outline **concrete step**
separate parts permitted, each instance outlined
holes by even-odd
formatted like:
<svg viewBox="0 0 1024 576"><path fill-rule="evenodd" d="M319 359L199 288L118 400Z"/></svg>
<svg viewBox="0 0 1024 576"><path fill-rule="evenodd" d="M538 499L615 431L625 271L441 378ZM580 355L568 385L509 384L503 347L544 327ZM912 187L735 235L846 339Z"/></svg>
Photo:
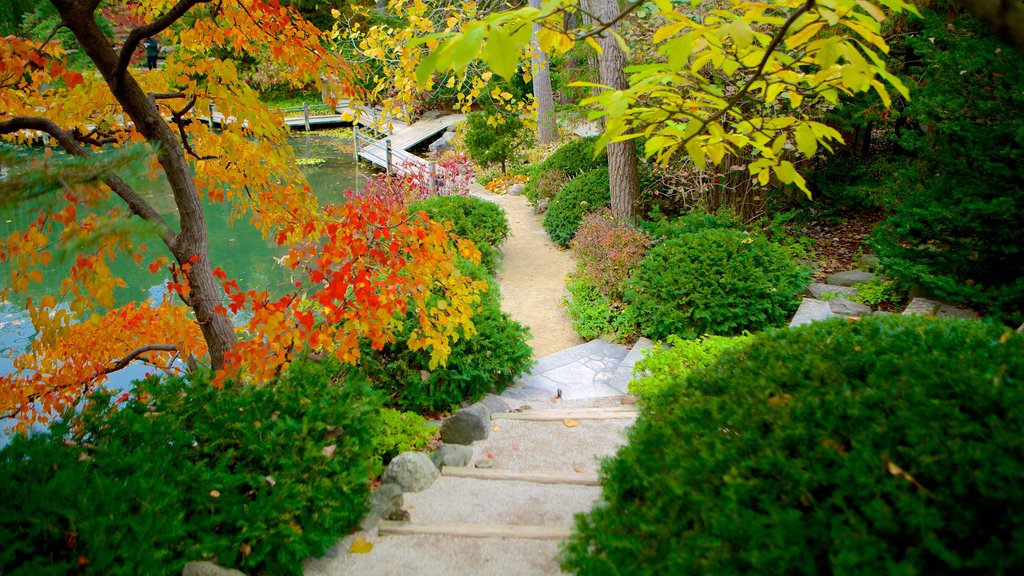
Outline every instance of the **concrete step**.
<svg viewBox="0 0 1024 576"><path fill-rule="evenodd" d="M423 524L408 522L383 521L379 529L379 535L435 535L480 538L510 538L552 540L565 540L571 533L571 525L559 526L527 525L496 525L453 523Z"/></svg>
<svg viewBox="0 0 1024 576"><path fill-rule="evenodd" d="M587 419L597 420L608 419L636 419L638 411L635 405L588 408L547 409L543 410L528 410L520 412L513 412L491 413L491 420L550 421L560 421L568 419L582 420Z"/></svg>
<svg viewBox="0 0 1024 576"><path fill-rule="evenodd" d="M410 521L421 524L467 524L568 526L572 524L574 514L588 511L601 494L600 488L596 485L545 484L511 480L468 478L443 475L438 478L430 488L418 493L410 492L404 493L404 505L410 516ZM477 470L481 472L497 472L492 470Z"/></svg>
<svg viewBox="0 0 1024 576"><path fill-rule="evenodd" d="M612 455L625 440L625 429L633 423L633 418L601 420L576 419L567 426L565 420L547 421L494 420L488 438L473 443L474 456L473 463L486 459L491 460L492 468L497 470L544 471L564 473L579 473L578 468L587 473L596 473L599 458Z"/></svg>
<svg viewBox="0 0 1024 576"><path fill-rule="evenodd" d="M653 341L641 336L629 351L626 356L614 372L607 384L621 393L628 394L628 384L633 380L633 370L637 362L642 359L645 352L654 348L657 345Z"/></svg>
<svg viewBox="0 0 1024 576"><path fill-rule="evenodd" d="M471 479L499 481L512 481L542 484L598 486L599 484L597 475L577 472L570 473L559 472L497 469L489 468L444 466L441 472L443 476L455 477Z"/></svg>
<svg viewBox="0 0 1024 576"><path fill-rule="evenodd" d="M597 339L547 356L537 361L532 368L530 374L501 394L505 397L525 401L549 400L557 395L560 389L562 399L576 399L619 396L621 392L608 385L618 367L630 351L621 345Z"/></svg>

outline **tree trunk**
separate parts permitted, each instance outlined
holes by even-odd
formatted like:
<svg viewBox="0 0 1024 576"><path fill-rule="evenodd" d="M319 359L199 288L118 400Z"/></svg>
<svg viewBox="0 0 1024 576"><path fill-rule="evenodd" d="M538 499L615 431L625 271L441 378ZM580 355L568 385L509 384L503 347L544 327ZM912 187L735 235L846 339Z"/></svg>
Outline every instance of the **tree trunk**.
<svg viewBox="0 0 1024 576"><path fill-rule="evenodd" d="M549 144L557 141L559 136L555 114L548 55L541 50L537 37L540 26L534 25L531 41L533 88L533 92L537 108L538 142L542 145ZM541 9L541 0L529 0L529 5L537 9Z"/></svg>
<svg viewBox="0 0 1024 576"><path fill-rule="evenodd" d="M222 292L213 274L209 258L208 232L198 192L182 147L177 135L160 115L158 107L149 98L129 71L118 72L118 55L96 23L93 13L95 2L83 2L79 0L52 0L66 25L74 35L103 77L112 93L141 134L156 147L158 159L166 174L180 218L180 231L165 242L179 264L188 267L187 278L191 292L186 301L195 314L208 348L212 368L222 368L225 356L237 341L232 325L226 315L216 312L215 307L221 303Z"/></svg>
<svg viewBox="0 0 1024 576"><path fill-rule="evenodd" d="M640 194L635 143L631 141L610 143L607 147L609 170L611 209L617 215L631 222L635 219ZM599 36L598 40L603 52L600 58L600 73L601 83L614 89L623 89L629 87L624 69L627 64L626 56L613 36L608 32ZM610 22L618 16L619 10L616 0L588 0L589 7L595 18L601 22Z"/></svg>

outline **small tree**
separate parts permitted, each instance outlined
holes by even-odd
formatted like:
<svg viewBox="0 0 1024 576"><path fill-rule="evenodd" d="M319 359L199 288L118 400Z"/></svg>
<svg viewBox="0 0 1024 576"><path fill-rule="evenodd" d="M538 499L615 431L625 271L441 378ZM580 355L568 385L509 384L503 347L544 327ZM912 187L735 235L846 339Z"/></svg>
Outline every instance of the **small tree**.
<svg viewBox="0 0 1024 576"><path fill-rule="evenodd" d="M490 115L484 112L473 112L467 118L468 131L465 138L466 147L474 160L487 166L500 163L502 174L506 173L507 163L520 157L520 149L528 144L530 133L519 116Z"/></svg>

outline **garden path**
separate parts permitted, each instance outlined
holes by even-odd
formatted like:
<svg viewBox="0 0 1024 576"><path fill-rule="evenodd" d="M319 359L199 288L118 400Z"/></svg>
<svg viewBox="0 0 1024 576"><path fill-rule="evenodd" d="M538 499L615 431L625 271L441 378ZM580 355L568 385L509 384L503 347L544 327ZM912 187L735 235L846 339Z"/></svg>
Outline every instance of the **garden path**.
<svg viewBox="0 0 1024 576"><path fill-rule="evenodd" d="M570 252L558 248L550 239L541 224L541 217L533 212L525 197L494 194L474 183L471 194L498 204L506 213L511 231L510 237L503 246L502 268L497 277L502 293L502 306L513 318L531 329L531 338L528 343L534 348L534 358L540 358L584 342L573 331L570 319L561 301L567 294L564 278L574 270L575 264Z"/></svg>

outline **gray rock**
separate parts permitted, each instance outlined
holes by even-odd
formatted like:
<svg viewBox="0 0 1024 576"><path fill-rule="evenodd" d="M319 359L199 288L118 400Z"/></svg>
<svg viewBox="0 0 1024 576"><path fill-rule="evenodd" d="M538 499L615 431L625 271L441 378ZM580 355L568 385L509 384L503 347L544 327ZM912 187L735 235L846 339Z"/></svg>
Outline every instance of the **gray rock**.
<svg viewBox="0 0 1024 576"><path fill-rule="evenodd" d="M789 327L796 327L816 321L836 317L831 311L828 303L823 301L807 298L803 298L800 306L791 321Z"/></svg>
<svg viewBox="0 0 1024 576"><path fill-rule="evenodd" d="M858 270L853 270L849 271L839 272L828 277L826 281L827 284L850 287L856 284L865 283L871 280L875 275L871 273Z"/></svg>
<svg viewBox="0 0 1024 576"><path fill-rule="evenodd" d="M371 494L371 514L381 518L389 519L390 518L404 509L404 500L402 488L398 484L392 483L383 483Z"/></svg>
<svg viewBox="0 0 1024 576"><path fill-rule="evenodd" d="M442 113L437 110L430 110L423 113L419 120L422 121L426 121L436 119L441 117Z"/></svg>
<svg viewBox="0 0 1024 576"><path fill-rule="evenodd" d="M445 152L452 149L451 141L455 136L455 132L445 132L439 139L429 145L429 149L431 154L436 157L439 156Z"/></svg>
<svg viewBox="0 0 1024 576"><path fill-rule="evenodd" d="M848 297L858 295L859 293L857 289L852 287L834 285L822 283L813 283L808 286L808 291L815 299L821 299L824 294L832 293L836 295Z"/></svg>
<svg viewBox="0 0 1024 576"><path fill-rule="evenodd" d="M435 466L440 470L443 466L460 467L464 467L469 465L473 457L473 449L469 446L454 444L442 444L435 452L431 459Z"/></svg>
<svg viewBox="0 0 1024 576"><path fill-rule="evenodd" d="M977 319L981 316L975 311L968 308L952 306L950 305L941 304L935 312L935 316L940 317L950 317L966 319Z"/></svg>
<svg viewBox="0 0 1024 576"><path fill-rule="evenodd" d="M913 298L911 301L901 314L906 315L933 315L939 307L940 303L923 298Z"/></svg>
<svg viewBox="0 0 1024 576"><path fill-rule="evenodd" d="M507 191L507 195L517 196L522 195L525 191L525 184L521 183L516 183L510 187Z"/></svg>
<svg viewBox="0 0 1024 576"><path fill-rule="evenodd" d="M186 563L182 571L182 576L247 576L239 570L225 568L209 561L196 561Z"/></svg>
<svg viewBox="0 0 1024 576"><path fill-rule="evenodd" d="M439 475L438 469L425 454L417 452L405 452L393 459L383 474L382 483L395 483L404 491L409 492L419 492L430 486Z"/></svg>
<svg viewBox="0 0 1024 576"><path fill-rule="evenodd" d="M499 396L492 394L487 394L479 403L487 407L489 414L509 412L510 407L506 400Z"/></svg>
<svg viewBox="0 0 1024 576"><path fill-rule="evenodd" d="M545 198L537 199L537 202L534 207L534 214L541 214L545 213L548 207L550 200Z"/></svg>
<svg viewBox="0 0 1024 576"><path fill-rule="evenodd" d="M858 316L856 317L871 315L872 311L871 307L861 303L854 302L844 298L836 298L829 301L829 307L831 312L836 315L845 317Z"/></svg>
<svg viewBox="0 0 1024 576"><path fill-rule="evenodd" d="M442 442L450 444L470 445L475 441L487 438L490 430L490 413L487 407L482 404L475 404L469 407L459 410L443 423L440 434Z"/></svg>
<svg viewBox="0 0 1024 576"><path fill-rule="evenodd" d="M870 272L877 270L880 265L880 261L878 257L872 254L867 254L861 253L856 260L856 264L859 270Z"/></svg>

